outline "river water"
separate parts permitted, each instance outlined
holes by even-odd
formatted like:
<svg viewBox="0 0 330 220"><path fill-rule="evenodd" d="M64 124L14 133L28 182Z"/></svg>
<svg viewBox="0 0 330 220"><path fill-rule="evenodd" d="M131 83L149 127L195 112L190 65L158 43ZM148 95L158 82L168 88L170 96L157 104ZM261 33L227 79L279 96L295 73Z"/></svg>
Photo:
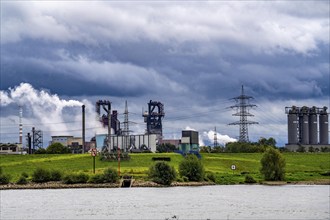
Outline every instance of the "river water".
<svg viewBox="0 0 330 220"><path fill-rule="evenodd" d="M29 190L0 190L1 200L1 210L0 219L118 219L204 219L310 219L329 219L330 199L330 185L295 185L275 186L253 185L229 185L223 186L177 187L153 188L114 188L64 189Z"/></svg>

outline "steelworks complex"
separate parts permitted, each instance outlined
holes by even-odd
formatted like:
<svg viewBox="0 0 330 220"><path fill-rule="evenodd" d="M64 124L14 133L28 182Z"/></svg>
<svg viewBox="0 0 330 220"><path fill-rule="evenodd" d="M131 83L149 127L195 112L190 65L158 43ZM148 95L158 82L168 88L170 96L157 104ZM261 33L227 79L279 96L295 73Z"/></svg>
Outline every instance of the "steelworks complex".
<svg viewBox="0 0 330 220"><path fill-rule="evenodd" d="M95 106L97 115L97 119L108 132L102 133L98 133L89 141L85 143L85 105L82 106L82 137L66 136L52 136L52 143L60 142L65 146L69 146L73 153L82 153L86 152L92 148L97 148L98 151L109 152L113 152L120 148L121 151L128 152L142 152L147 151L156 152L157 145L168 143L174 145L183 153L199 151L199 132L191 130L183 130L181 139L164 139L162 121L165 115L163 102L149 100L148 110L142 113L146 128L144 134L130 134L128 116L127 101L125 104L124 121L122 124L118 118L118 111L111 109L111 102L108 100L98 100ZM284 146L291 151L296 151L302 148L306 151L311 148L320 150L322 148L330 148L329 141L329 131L327 107L299 107L293 106L284 108L287 115L288 137L288 143ZM21 110L20 112L19 139L21 143L16 144L4 143L0 143L0 153L5 154L20 154L24 150L28 153L32 153L37 149L42 147L42 131L32 128L32 133L27 133L27 145L24 149L22 146L22 135ZM253 98L244 94L244 90L242 85L241 96L235 97L237 104L231 107L237 108L238 112L233 116L240 116L240 121L231 124L240 125L239 142L249 142L247 130L247 126L253 122L247 120L247 117L252 115L246 109L255 106L248 103L248 100ZM217 143L216 137L214 142ZM257 122L252 123L257 125Z"/></svg>

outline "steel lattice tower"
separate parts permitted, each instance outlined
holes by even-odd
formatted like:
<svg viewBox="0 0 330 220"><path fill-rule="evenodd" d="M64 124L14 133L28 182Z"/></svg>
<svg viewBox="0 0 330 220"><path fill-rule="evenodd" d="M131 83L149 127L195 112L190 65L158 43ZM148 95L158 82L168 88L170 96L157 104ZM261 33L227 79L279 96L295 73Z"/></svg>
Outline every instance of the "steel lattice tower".
<svg viewBox="0 0 330 220"><path fill-rule="evenodd" d="M214 135L214 147L217 147L218 146L217 135L216 127L215 126Z"/></svg>
<svg viewBox="0 0 330 220"><path fill-rule="evenodd" d="M247 96L246 94L245 96L243 84L241 90L241 95L237 97L231 98L236 101L236 105L230 106L230 108L235 109L236 109L237 112L232 116L239 116L240 120L236 122L231 123L228 125L239 125L239 142L249 142L248 129L248 125L251 124L258 124L258 122L250 121L249 122L247 118L250 116L254 116L255 115L249 113L249 109L255 107L256 107L256 105L250 104L249 100L254 98L251 96Z"/></svg>
<svg viewBox="0 0 330 220"><path fill-rule="evenodd" d="M128 112L129 114L128 110L127 101L125 101L125 105L124 120L124 129L123 133L124 137L124 146L123 146L125 150L128 150L130 146L129 141L129 127Z"/></svg>

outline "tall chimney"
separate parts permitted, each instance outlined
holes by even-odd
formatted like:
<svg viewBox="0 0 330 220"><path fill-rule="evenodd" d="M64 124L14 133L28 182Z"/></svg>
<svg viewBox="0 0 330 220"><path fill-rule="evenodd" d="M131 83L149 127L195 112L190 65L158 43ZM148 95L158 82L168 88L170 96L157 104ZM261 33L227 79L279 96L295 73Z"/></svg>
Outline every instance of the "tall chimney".
<svg viewBox="0 0 330 220"><path fill-rule="evenodd" d="M108 113L107 111L108 117L108 152L111 152L111 105L110 101L107 102L108 106Z"/></svg>
<svg viewBox="0 0 330 220"><path fill-rule="evenodd" d="M21 104L19 107L19 144L23 145L22 144L23 138L23 127L22 122L23 110Z"/></svg>
<svg viewBox="0 0 330 220"><path fill-rule="evenodd" d="M36 152L35 151L35 127L32 127L32 153Z"/></svg>
<svg viewBox="0 0 330 220"><path fill-rule="evenodd" d="M85 105L82 105L82 153L86 152L85 151Z"/></svg>

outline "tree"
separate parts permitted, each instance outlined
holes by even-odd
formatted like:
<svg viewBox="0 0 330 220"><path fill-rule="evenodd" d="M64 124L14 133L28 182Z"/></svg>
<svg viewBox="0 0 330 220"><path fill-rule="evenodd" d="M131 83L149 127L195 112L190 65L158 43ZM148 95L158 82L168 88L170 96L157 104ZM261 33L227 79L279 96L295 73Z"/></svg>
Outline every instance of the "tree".
<svg viewBox="0 0 330 220"><path fill-rule="evenodd" d="M149 178L153 181L160 184L169 186L176 178L176 172L174 168L172 167L167 163L163 161L156 163L149 168Z"/></svg>
<svg viewBox="0 0 330 220"><path fill-rule="evenodd" d="M262 159L261 160L261 166L262 166L260 171L263 175L265 180L278 181L284 180L285 174L285 167L286 163L284 158L280 152L276 149L272 148L268 148L263 155Z"/></svg>
<svg viewBox="0 0 330 220"><path fill-rule="evenodd" d="M315 152L315 151L314 147L310 146L308 149L308 152Z"/></svg>
<svg viewBox="0 0 330 220"><path fill-rule="evenodd" d="M260 137L259 141L258 139L258 144L260 145L264 145L264 147L267 143L267 139L263 137Z"/></svg>
<svg viewBox="0 0 330 220"><path fill-rule="evenodd" d="M229 142L231 143L227 143L225 148L225 152L234 153L249 153L264 152L267 147L258 143L254 143L236 142ZM261 141L262 143L262 140Z"/></svg>
<svg viewBox="0 0 330 220"><path fill-rule="evenodd" d="M271 137L267 139L263 137L260 137L259 141L258 139L258 144L262 146L268 146L275 147L276 145L276 140L272 137Z"/></svg>
<svg viewBox="0 0 330 220"><path fill-rule="evenodd" d="M297 152L301 152L302 153L306 152L306 150L304 146L300 145L296 151Z"/></svg>
<svg viewBox="0 0 330 220"><path fill-rule="evenodd" d="M61 154L70 153L70 149L69 148L64 146L63 144L59 143L55 143L51 144L51 145L47 147L46 152L49 154Z"/></svg>
<svg viewBox="0 0 330 220"><path fill-rule="evenodd" d="M200 151L198 152L203 153L210 153L211 151L211 147L209 146L201 146L200 149Z"/></svg>
<svg viewBox="0 0 330 220"><path fill-rule="evenodd" d="M224 151L222 147L220 146L216 146L212 148L214 149L211 150L211 153L222 153Z"/></svg>
<svg viewBox="0 0 330 220"><path fill-rule="evenodd" d="M184 160L181 161L179 165L179 172L182 177L187 177L189 181L202 181L204 178L204 168L201 162L195 155L191 154L192 155L187 155Z"/></svg>
<svg viewBox="0 0 330 220"><path fill-rule="evenodd" d="M266 145L270 146L275 147L277 142L276 141L274 138L270 137L266 142Z"/></svg>

